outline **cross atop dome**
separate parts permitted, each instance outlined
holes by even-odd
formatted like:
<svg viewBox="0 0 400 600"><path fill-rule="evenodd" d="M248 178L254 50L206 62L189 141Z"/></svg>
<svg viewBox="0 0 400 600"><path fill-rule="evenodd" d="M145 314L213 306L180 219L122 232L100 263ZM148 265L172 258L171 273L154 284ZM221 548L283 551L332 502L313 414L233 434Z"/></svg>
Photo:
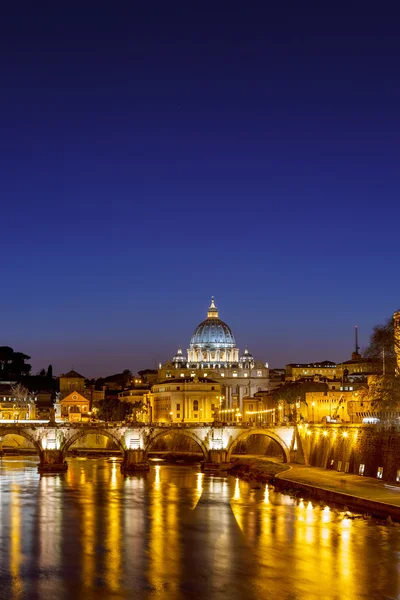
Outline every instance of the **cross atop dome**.
<svg viewBox="0 0 400 600"><path fill-rule="evenodd" d="M218 310L215 304L214 297L212 295L211 304L208 310L207 317L208 318L218 318L219 314L218 315Z"/></svg>

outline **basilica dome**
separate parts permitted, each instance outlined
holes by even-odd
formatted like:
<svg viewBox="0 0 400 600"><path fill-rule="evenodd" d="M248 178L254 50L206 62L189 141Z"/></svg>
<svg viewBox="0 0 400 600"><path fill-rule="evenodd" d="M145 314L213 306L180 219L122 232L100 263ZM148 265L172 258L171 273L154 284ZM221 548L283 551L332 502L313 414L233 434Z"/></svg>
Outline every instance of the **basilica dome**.
<svg viewBox="0 0 400 600"><path fill-rule="evenodd" d="M190 344L190 348L202 348L206 349L225 348L235 348L235 340L232 332L228 325L219 318L217 308L214 302L214 298L213 298L207 314L207 318L198 325L191 339Z"/></svg>

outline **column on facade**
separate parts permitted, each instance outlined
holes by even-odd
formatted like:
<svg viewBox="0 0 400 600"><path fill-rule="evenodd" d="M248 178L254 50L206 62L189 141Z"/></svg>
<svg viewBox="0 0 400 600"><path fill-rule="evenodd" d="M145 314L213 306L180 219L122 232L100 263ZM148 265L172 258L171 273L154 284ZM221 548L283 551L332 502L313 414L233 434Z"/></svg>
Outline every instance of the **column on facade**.
<svg viewBox="0 0 400 600"><path fill-rule="evenodd" d="M225 409L228 409L230 404L229 390L229 386L225 386Z"/></svg>
<svg viewBox="0 0 400 600"><path fill-rule="evenodd" d="M241 385L238 385L238 405L240 413L243 415L243 405L242 390L243 390Z"/></svg>

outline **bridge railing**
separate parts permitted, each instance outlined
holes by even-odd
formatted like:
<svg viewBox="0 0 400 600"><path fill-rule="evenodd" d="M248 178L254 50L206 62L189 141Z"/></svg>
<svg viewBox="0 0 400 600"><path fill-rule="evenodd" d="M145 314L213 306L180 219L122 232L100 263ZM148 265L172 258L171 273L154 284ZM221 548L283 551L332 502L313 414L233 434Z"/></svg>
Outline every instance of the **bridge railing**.
<svg viewBox="0 0 400 600"><path fill-rule="evenodd" d="M71 421L55 421L57 422L32 420L5 422L0 420L0 428L11 429L17 427L36 428L34 427L56 428L60 427L73 429L82 428L99 429L125 427L135 429L149 427L181 429L205 427L209 428L224 427L243 429L268 429L290 427L294 426L291 424L259 424L243 422L235 423L211 421L207 422L184 422L186 423L176 422L169 423L163 422L136 422L114 421L95 421L91 422ZM360 428L360 423L356 425Z"/></svg>

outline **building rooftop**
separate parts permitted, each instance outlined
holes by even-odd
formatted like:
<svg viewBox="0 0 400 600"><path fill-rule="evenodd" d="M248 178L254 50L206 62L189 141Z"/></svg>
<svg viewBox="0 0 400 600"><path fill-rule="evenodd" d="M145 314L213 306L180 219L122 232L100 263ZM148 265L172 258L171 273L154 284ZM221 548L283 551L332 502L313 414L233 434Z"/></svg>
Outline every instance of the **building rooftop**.
<svg viewBox="0 0 400 600"><path fill-rule="evenodd" d="M361 357L360 359L351 359L338 364L343 365L350 365L364 363L372 364L375 363L380 363L381 361L375 359L369 358L365 358Z"/></svg>
<svg viewBox="0 0 400 600"><path fill-rule="evenodd" d="M60 377L67 378L78 378L85 379L85 377L81 375L74 370L72 370L64 374L60 375Z"/></svg>
<svg viewBox="0 0 400 600"><path fill-rule="evenodd" d="M286 365L287 367L302 368L336 368L337 364L332 361L325 360L325 361L314 363L290 363Z"/></svg>

